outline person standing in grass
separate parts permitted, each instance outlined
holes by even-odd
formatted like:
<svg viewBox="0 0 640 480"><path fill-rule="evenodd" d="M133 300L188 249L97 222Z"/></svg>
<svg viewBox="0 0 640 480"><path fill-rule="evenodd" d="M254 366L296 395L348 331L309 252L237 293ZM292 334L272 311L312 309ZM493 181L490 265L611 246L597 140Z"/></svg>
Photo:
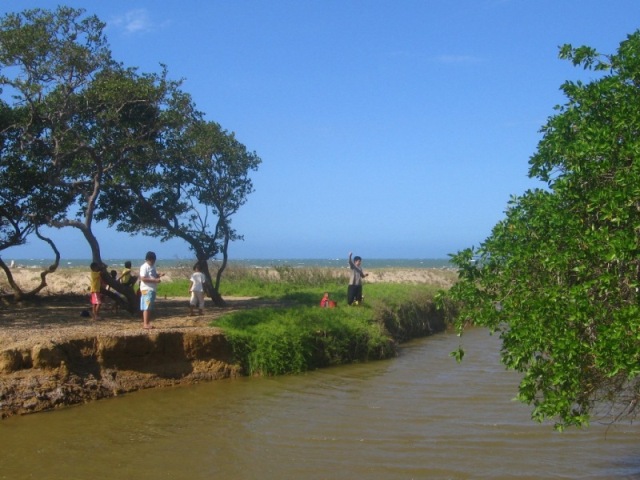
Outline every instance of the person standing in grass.
<svg viewBox="0 0 640 480"><path fill-rule="evenodd" d="M151 312L155 304L157 284L161 282L160 278L165 274L158 274L155 267L156 255L153 251L148 251L145 257L145 262L140 268L139 281L140 279L140 309L142 310L143 324L143 329L150 329L154 328L151 324Z"/></svg>
<svg viewBox="0 0 640 480"><path fill-rule="evenodd" d="M194 308L197 306L199 310L199 315L203 315L205 299L204 284L206 280L205 275L201 271L199 264L196 264L193 269L194 271L190 278L190 288L189 290L191 294L190 303L190 315L194 316Z"/></svg>
<svg viewBox="0 0 640 480"><path fill-rule="evenodd" d="M351 271L348 287L348 297L347 302L349 306L353 304L357 305L362 303L362 279L369 275L364 273L361 267L362 259L358 256L352 257L352 252L350 252L348 261Z"/></svg>
<svg viewBox="0 0 640 480"><path fill-rule="evenodd" d="M99 320L99 314L103 301L103 297L101 291L103 283L101 272L100 264L96 262L92 262L90 265L90 291L92 310L92 319L95 321Z"/></svg>

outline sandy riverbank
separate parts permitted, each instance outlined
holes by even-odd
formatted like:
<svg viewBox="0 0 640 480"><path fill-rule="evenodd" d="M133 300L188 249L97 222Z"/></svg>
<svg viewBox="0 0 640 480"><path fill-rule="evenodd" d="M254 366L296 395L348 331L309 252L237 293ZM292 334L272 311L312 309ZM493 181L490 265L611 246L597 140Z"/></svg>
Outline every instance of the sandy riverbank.
<svg viewBox="0 0 640 480"><path fill-rule="evenodd" d="M227 305L222 308L207 307L203 316L189 316L187 298L158 298L154 321L155 329L148 331L142 329L140 318L125 311L116 312L106 306L102 320L95 322L81 314L90 307L88 294L89 272L79 269L61 269L47 276L47 286L37 301L17 305L0 303L0 417L35 412L112 396L144 388L190 383L238 375L241 371L233 363L226 340L219 330L209 325L222 315L235 310L270 306L276 302L254 298L225 298ZM455 279L455 272L435 269L383 269L371 271L367 281L371 283L379 282L429 284L446 289ZM12 270L15 281L26 291L39 283L39 271L19 268ZM164 281L188 277L187 270L166 270ZM7 292L6 279L0 279L0 291Z"/></svg>

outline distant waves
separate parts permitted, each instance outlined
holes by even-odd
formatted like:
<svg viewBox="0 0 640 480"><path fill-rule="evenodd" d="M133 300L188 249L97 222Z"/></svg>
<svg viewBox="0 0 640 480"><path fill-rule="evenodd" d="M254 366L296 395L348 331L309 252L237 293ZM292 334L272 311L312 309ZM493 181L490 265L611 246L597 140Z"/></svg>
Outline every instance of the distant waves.
<svg viewBox="0 0 640 480"><path fill-rule="evenodd" d="M347 258L336 258L334 259L240 259L230 260L230 266L241 266L257 268L284 267L302 268L307 267L322 267L343 268L348 266ZM396 268L452 268L453 266L448 259L373 259L363 258L363 269ZM45 268L53 263L53 259L11 259L4 261L9 265L13 265L13 268ZM158 268L173 268L181 266L192 266L194 259L164 259L159 257L157 262ZM59 268L89 268L91 259L62 259ZM123 267L125 261L130 260L135 268L143 263L144 259L102 259L109 266L116 267Z"/></svg>

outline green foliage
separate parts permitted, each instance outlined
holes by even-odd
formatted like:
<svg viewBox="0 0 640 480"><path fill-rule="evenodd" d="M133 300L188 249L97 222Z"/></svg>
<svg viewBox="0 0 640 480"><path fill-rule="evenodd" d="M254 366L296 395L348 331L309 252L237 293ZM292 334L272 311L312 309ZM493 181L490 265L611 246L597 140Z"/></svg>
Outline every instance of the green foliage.
<svg viewBox="0 0 640 480"><path fill-rule="evenodd" d="M222 328L233 347L236 357L248 374L276 375L286 373L298 373L309 369L358 361L365 361L371 358L385 358L395 354L395 348L392 340L385 334L379 323L373 320L370 309L356 307L330 309L308 306L310 307L272 308L239 312L224 317L214 325Z"/></svg>
<svg viewBox="0 0 640 480"><path fill-rule="evenodd" d="M464 356L465 353L463 348L461 347L460 347L449 354L459 363L463 360Z"/></svg>
<svg viewBox="0 0 640 480"><path fill-rule="evenodd" d="M459 269L460 281L448 292L451 300L460 304L462 310L457 322L460 333L469 322L499 331L503 342L502 361L510 368L523 373L518 398L533 406L533 419L556 418L558 428L588 424L590 417L605 408L616 417L633 414L633 408L640 397L640 313L638 289L640 285L640 57L640 33L636 32L621 43L617 54L605 57L587 47L574 48L568 45L561 48L560 56L586 68L609 73L587 84L568 82L562 86L567 101L542 129L544 136L530 162L530 175L547 183L547 188L532 190L510 200L504 221L498 223L478 249L466 249L451 257Z"/></svg>
<svg viewBox="0 0 640 480"><path fill-rule="evenodd" d="M104 26L96 17L82 17L82 11L60 6L55 13L39 9L8 14L0 19L0 90L11 93L2 104L0 139L0 248L22 243L39 226L63 216L73 203L78 187L84 179L75 178L75 184L67 182L70 165L84 156L74 140L86 127L81 119L82 126L78 132L72 126L82 115L82 102L78 102L78 95L86 88L95 72L112 64L109 51L102 33Z"/></svg>
<svg viewBox="0 0 640 480"><path fill-rule="evenodd" d="M304 294L302 290L310 288L315 296L318 290L329 292L331 297L340 298L346 290L347 276L346 271L339 271L327 268L296 268L288 266L276 266L264 269L258 269L239 266L226 268L224 277L225 281L221 289L222 294L232 296L255 296L265 298L299 297Z"/></svg>
<svg viewBox="0 0 640 480"><path fill-rule="evenodd" d="M181 90L181 81L170 81L166 67L159 73L141 73L114 60L103 32L106 25L80 8L59 7L54 11L35 9L0 17L0 89L11 93L0 103L0 250L23 243L41 225L78 228L90 247L93 260L101 264L99 240L93 232L94 222L104 221L125 233L149 235L164 241L177 237L187 243L203 267L208 293L217 302L221 274L225 267L229 242L242 238L231 226L232 217L246 201L253 188L249 174L257 169L262 160L218 124L205 121L188 94ZM208 261L217 255L224 257L215 281L207 269ZM131 310L137 308L137 298L114 282L112 287L128 298ZM55 244L47 239L56 253Z"/></svg>

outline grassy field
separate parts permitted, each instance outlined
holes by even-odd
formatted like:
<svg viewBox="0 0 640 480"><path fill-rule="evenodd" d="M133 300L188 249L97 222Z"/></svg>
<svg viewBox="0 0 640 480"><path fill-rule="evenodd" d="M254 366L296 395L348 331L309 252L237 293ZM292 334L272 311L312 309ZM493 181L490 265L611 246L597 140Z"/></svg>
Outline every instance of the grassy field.
<svg viewBox="0 0 640 480"><path fill-rule="evenodd" d="M222 296L245 296L275 299L280 306L232 313L216 321L215 326L222 328L232 345L236 359L248 375L274 375L300 372L326 366L386 358L396 355L399 343L408 339L428 335L445 329L449 313L435 309L433 298L439 287L432 285L377 282L364 286L364 302L357 306L347 306L346 301L347 271L324 268L275 267L271 269L252 269L239 267L226 270L221 287ZM180 279L159 285L159 295L185 296L188 291L188 271ZM337 304L337 308L321 308L318 303L326 291Z"/></svg>

